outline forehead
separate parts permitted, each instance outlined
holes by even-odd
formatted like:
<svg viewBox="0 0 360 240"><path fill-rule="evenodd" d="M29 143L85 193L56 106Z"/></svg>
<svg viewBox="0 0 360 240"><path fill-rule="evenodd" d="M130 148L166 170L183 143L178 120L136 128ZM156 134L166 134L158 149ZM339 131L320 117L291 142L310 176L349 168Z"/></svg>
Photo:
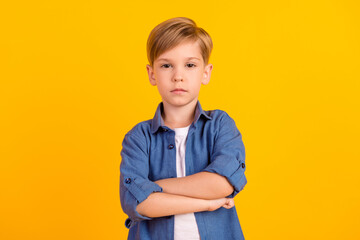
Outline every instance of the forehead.
<svg viewBox="0 0 360 240"><path fill-rule="evenodd" d="M172 48L159 55L159 57L155 60L157 61L161 61L182 60L190 60L188 59L197 60L201 60L202 56L200 51L200 47L197 41L196 42L192 42L186 41L188 42L183 42Z"/></svg>

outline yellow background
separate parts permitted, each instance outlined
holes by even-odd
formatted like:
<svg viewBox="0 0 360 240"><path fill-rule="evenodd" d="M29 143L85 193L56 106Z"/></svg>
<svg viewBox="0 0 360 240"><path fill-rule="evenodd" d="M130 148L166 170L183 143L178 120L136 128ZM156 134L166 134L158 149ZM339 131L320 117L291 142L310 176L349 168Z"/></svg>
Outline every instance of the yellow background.
<svg viewBox="0 0 360 240"><path fill-rule="evenodd" d="M152 118L161 99L156 89L148 81L146 70L146 40L152 28L168 18L183 16L192 18L212 36L214 47L210 61L214 67L209 85L202 87L199 99L205 110L220 109L227 111L236 122L245 143L248 184L235 199L241 225L246 239L360 239L360 165L359 142L360 128L359 69L360 65L359 8L358 1L331 0L311 1L154 1L2 1L0 8L0 80L0 239L99 239L103 240L126 239L125 216L121 210L118 189L121 142L125 134L138 122Z"/></svg>

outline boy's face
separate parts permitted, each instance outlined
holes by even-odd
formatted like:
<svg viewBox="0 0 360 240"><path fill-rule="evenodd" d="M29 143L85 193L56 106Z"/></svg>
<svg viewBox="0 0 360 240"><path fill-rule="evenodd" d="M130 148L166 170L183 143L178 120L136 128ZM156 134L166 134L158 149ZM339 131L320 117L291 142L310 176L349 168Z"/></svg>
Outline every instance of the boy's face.
<svg viewBox="0 0 360 240"><path fill-rule="evenodd" d="M213 66L209 64L205 66L203 60L198 43L186 41L160 55L154 62L153 67L147 64L147 69L150 82L154 87L156 85L164 103L176 107L183 106L195 101L197 101L201 85L202 84L209 84L211 71ZM183 89L181 90L175 90L177 89Z"/></svg>

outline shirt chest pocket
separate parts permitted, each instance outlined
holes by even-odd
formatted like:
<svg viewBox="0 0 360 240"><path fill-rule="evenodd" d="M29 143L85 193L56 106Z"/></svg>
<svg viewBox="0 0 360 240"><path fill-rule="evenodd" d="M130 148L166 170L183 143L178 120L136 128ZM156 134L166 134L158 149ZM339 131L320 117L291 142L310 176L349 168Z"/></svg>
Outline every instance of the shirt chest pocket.
<svg viewBox="0 0 360 240"><path fill-rule="evenodd" d="M150 148L149 157L149 178L152 182L160 179L177 177L176 168L176 143L162 141L154 145ZM208 165L210 164L210 154L212 151L212 144L207 144L201 141L195 141L197 140L191 137L187 139L185 146L185 163L186 175L190 175L201 171Z"/></svg>
<svg viewBox="0 0 360 240"><path fill-rule="evenodd" d="M162 141L157 143L157 144L152 146L149 153L149 178L152 182L160 179L176 177L176 147L175 143Z"/></svg>

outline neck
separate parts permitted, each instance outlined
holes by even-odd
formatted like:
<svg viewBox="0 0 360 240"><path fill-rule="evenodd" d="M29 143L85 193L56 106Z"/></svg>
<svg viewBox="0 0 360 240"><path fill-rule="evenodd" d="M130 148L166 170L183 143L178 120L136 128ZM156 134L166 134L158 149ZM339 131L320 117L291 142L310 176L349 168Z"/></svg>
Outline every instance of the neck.
<svg viewBox="0 0 360 240"><path fill-rule="evenodd" d="M194 120L195 110L197 102L197 98L195 100L186 105L175 107L170 105L165 102L163 102L164 111L162 115L164 122L165 125L171 128L177 128L186 127L190 125L193 121Z"/></svg>

